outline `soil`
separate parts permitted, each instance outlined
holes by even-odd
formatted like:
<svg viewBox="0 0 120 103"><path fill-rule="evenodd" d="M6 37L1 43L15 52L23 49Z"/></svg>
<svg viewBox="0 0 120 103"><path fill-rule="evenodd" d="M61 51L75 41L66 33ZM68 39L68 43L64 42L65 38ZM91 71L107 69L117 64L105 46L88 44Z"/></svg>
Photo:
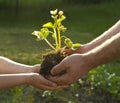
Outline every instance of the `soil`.
<svg viewBox="0 0 120 103"><path fill-rule="evenodd" d="M45 77L53 74L50 73L50 72L53 67L58 64L66 57L65 54L59 51L60 52L51 51L53 52L49 52L43 55L43 60L41 65L40 74L44 76Z"/></svg>

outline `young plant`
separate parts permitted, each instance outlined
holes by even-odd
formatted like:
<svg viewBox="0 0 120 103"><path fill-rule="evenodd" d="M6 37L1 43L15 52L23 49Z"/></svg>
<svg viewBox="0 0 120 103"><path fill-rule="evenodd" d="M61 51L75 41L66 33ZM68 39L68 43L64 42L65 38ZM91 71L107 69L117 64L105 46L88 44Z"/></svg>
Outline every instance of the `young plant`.
<svg viewBox="0 0 120 103"><path fill-rule="evenodd" d="M67 55L64 54L66 53L63 53L61 49L62 47L62 42L64 42L64 43L67 48L74 49L78 48L81 45L78 43L74 44L70 39L71 38L67 38L65 35L61 35L61 32L65 32L66 31L66 27L64 27L62 23L66 18L63 13L63 11L58 11L57 9L53 11L50 11L51 17L53 20L53 22L49 22L43 25L41 29L39 30L41 31L35 31L31 34L36 35L38 40L45 40L48 45L55 51L53 52L51 52L45 55L43 61L41 65L40 74L44 75L45 76L50 75L50 71L53 67L54 66L61 62ZM51 43L48 39L48 36L51 36L54 42L55 43Z"/></svg>
<svg viewBox="0 0 120 103"><path fill-rule="evenodd" d="M62 48L61 46L63 38L64 40L65 46L66 46L71 49L75 49L79 47L81 45L78 43L74 44L70 39L63 35L61 35L61 31L64 32L66 31L66 27L64 27L62 23L66 18L63 13L63 11L58 11L57 9L53 11L50 11L51 17L53 19L53 23L51 22L47 22L49 23L44 24L40 30L41 31L34 31L32 34L38 37L36 38L39 40L45 40L46 42L53 50L58 51ZM49 35L52 36L53 40L54 40L54 44L51 43L47 38Z"/></svg>

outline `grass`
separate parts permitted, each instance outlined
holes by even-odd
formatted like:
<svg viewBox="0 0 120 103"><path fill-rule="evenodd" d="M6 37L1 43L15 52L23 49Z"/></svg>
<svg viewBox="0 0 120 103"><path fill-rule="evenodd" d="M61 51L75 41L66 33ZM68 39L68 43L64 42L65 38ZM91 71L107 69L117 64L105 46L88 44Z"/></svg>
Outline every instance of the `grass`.
<svg viewBox="0 0 120 103"><path fill-rule="evenodd" d="M45 23L50 20L49 13L48 15L50 9L56 9L56 8L64 10L67 17L67 18L64 24L68 29L66 33L66 35L70 37L76 42L85 43L90 41L102 33L110 27L116 22L119 20L120 16L120 5L119 0L115 2L104 3L100 4L80 5L71 4L67 5L68 4L63 4L59 1L58 3L53 1L48 3L48 4L43 4L48 1L42 2L42 7L37 0L33 3L33 2L26 3L28 2L23 2L23 0L21 0L20 4L19 11L18 13L15 12L15 8L14 4L3 6L0 10L0 55L7 57L18 62L32 65L41 62L42 54L44 52L47 47L46 43L38 42L36 42L35 37L30 34L35 30L39 30L39 29L43 23ZM119 74L118 70L120 66L120 61L118 60L110 63L101 68L103 69L107 69L108 72L112 73L116 72L116 77L119 77L120 73ZM18 92L18 96L21 95L18 91L13 89L16 93L17 94ZM117 86L115 87L120 87L118 82ZM32 95L32 91L30 88L30 92ZM2 102L6 103L5 100ZM14 98L13 100L18 100ZM4 91L0 92L1 93Z"/></svg>
<svg viewBox="0 0 120 103"><path fill-rule="evenodd" d="M63 5L61 6L57 4L57 7L52 4L50 5L52 10L54 8L56 8L63 9L67 18L64 24L68 29L67 33L65 34L73 38L76 38L73 40L80 42L80 43L84 43L88 42L96 37L106 30L111 26L118 20L119 20L119 14L120 14L118 10L120 9L119 3L114 2L112 3L107 3L96 5L91 4L91 5ZM27 50L28 49L30 53L31 52L33 51L29 49L28 48L32 48L36 47L40 49L38 50L43 50L41 48L41 44L39 43L35 43L35 38L30 35L33 31L40 28L42 24L48 21L47 19L50 19L49 14L49 10L51 8L47 8L45 9L45 6L39 7L34 8L34 5L30 7L25 7L21 5L20 8L19 12L17 15L13 10L13 8L9 10L8 9L4 10L1 10L0 23L0 34L1 38L5 41L3 45L4 49L5 47L7 48L8 46L6 45L10 45L8 42L13 42L9 48L9 52L10 51L14 49L10 48L14 46L14 41L18 46L15 48L23 48ZM22 41L26 41L26 44L23 45L24 42ZM46 12L42 12L44 9L45 11ZM83 38L88 38L86 39ZM108 17L109 15L109 19ZM29 44L30 42L30 46Z"/></svg>

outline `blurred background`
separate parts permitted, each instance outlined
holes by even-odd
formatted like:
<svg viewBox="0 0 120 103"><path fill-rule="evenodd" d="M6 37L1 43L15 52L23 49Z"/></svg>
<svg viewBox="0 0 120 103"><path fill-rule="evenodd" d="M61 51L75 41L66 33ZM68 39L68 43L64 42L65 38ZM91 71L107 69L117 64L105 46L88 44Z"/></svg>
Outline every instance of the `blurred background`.
<svg viewBox="0 0 120 103"><path fill-rule="evenodd" d="M120 0L0 0L0 55L11 59L18 62L31 65L41 63L42 53L49 47L43 42L37 42L35 37L30 34L35 30L39 30L43 24L51 20L49 12L56 9L63 10L66 17L67 17L63 25L67 27L66 35L71 38L74 42L78 42L82 44L89 42L101 34L117 22L120 18ZM44 91L28 86L19 86L12 88L0 91L0 103L58 103L120 103L120 71L119 73L120 65L120 59L113 61L109 63L98 67L89 72L87 75L80 79L74 84L70 85L70 87L66 89L62 90L52 91Z"/></svg>

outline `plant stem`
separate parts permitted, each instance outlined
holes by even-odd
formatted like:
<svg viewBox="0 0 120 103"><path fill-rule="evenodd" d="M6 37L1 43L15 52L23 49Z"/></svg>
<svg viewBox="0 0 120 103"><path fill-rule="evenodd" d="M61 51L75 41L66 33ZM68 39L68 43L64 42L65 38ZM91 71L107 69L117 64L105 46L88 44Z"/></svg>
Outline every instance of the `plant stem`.
<svg viewBox="0 0 120 103"><path fill-rule="evenodd" d="M54 30L55 39L56 49L58 49L58 41L56 29L54 27L53 31Z"/></svg>
<svg viewBox="0 0 120 103"><path fill-rule="evenodd" d="M67 37L65 36L61 36L61 40L62 38L67 39Z"/></svg>
<svg viewBox="0 0 120 103"><path fill-rule="evenodd" d="M61 35L60 30L61 29L57 28L58 32L58 49L62 48L61 47Z"/></svg>
<svg viewBox="0 0 120 103"><path fill-rule="evenodd" d="M44 39L51 48L55 50L55 48L46 38Z"/></svg>

